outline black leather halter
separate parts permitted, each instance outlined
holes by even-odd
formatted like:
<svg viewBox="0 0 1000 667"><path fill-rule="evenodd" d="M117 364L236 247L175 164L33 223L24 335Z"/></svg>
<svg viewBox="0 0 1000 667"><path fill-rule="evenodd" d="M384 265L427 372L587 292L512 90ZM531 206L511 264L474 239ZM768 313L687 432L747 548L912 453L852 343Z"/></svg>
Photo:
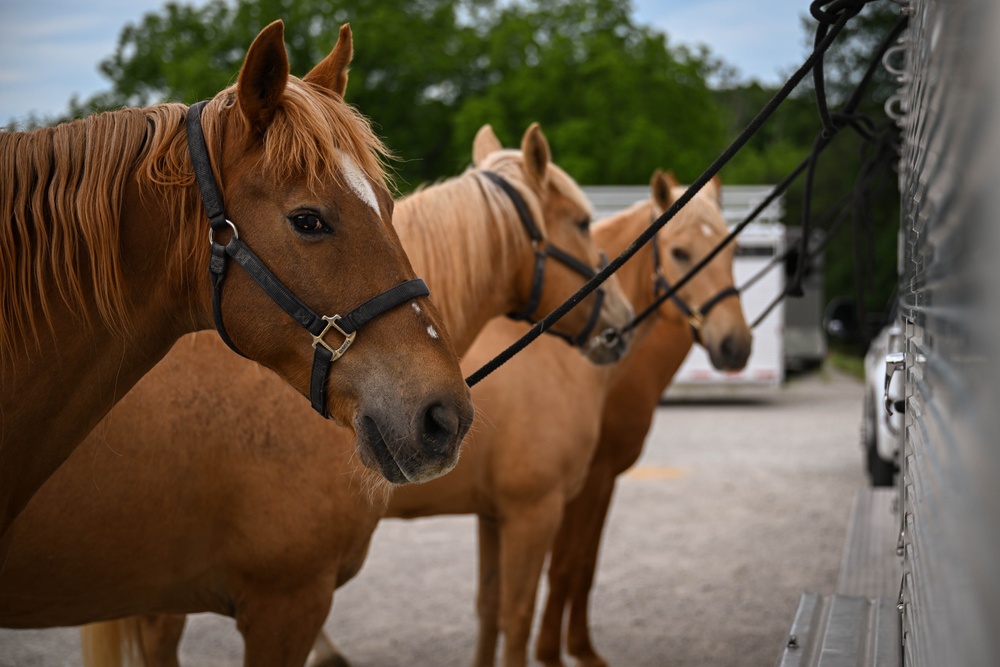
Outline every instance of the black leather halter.
<svg viewBox="0 0 1000 667"><path fill-rule="evenodd" d="M739 290L734 286L727 286L709 299L700 307L690 307L675 291L670 297L686 317L692 330L695 341L701 343L701 330L704 320L712 309L720 302L729 297L739 296ZM654 299L670 291L672 286L665 276L660 256L658 242L658 235L654 234L651 240L654 271L653 275Z"/></svg>
<svg viewBox="0 0 1000 667"><path fill-rule="evenodd" d="M210 225L211 255L209 265L213 286L213 313L216 329L229 347L244 357L228 335L224 326L221 307L222 289L229 257L236 261L273 301L312 335L314 352L310 385L310 400L313 408L327 419L329 414L326 408L326 385L331 365L345 353L355 338L357 330L375 317L412 299L429 295L429 290L422 279L413 279L397 285L366 301L345 315L321 316L312 310L294 295L239 238L236 225L227 218L212 170L200 121L201 110L207 102L200 102L191 106L187 118L188 147L197 183ZM215 242L214 234L227 228L231 230L231 238L225 246ZM332 331L343 336L343 340L337 348L326 341L325 336Z"/></svg>
<svg viewBox="0 0 1000 667"><path fill-rule="evenodd" d="M524 310L507 314L510 318L535 324L537 320L532 317L541 299L544 280L546 258L550 257L576 272L588 280L596 275L597 271L550 242L543 244L544 238L534 220L527 204L520 193L507 181L497 173L481 169L481 173L499 187L511 200L523 225L530 236L535 254L535 262L531 294ZM560 337L576 347L582 347L589 341L599 319L605 293L603 289L597 288L595 296L595 303L589 319L583 329L575 336L552 330L545 332ZM602 269L607 260L602 253Z"/></svg>

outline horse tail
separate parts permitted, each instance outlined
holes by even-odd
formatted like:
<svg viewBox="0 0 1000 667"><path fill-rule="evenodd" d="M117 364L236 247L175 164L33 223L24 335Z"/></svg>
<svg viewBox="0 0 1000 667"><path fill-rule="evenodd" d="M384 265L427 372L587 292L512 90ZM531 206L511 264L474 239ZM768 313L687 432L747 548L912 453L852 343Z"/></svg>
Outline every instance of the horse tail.
<svg viewBox="0 0 1000 667"><path fill-rule="evenodd" d="M83 662L84 667L144 667L145 661L141 648L140 625L138 617L133 617L83 626L80 631Z"/></svg>

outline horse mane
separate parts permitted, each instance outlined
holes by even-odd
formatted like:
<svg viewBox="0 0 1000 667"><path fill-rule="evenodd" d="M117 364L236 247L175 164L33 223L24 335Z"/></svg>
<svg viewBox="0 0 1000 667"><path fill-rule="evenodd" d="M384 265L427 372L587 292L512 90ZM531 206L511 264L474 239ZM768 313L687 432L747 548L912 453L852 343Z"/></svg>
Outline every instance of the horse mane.
<svg viewBox="0 0 1000 667"><path fill-rule="evenodd" d="M515 257L518 244L529 242L527 233L523 231L516 210L507 195L478 171L471 169L458 176L419 189L396 203L393 218L394 224L416 272L427 280L433 290L432 298L451 328L465 330L468 324L465 318L470 309L463 300L470 296L468 279L472 271L489 271L491 267L507 265Z"/></svg>
<svg viewBox="0 0 1000 667"><path fill-rule="evenodd" d="M161 104L141 109L124 109L95 115L74 122L27 132L0 132L0 171L4 180L0 201L0 211L5 222L0 229L0 353L12 353L19 338L33 337L39 347L39 323L53 326L54 302L58 299L89 325L91 299L106 327L125 336L129 334L119 227L128 186L137 185L143 200L154 202L168 222L168 280L180 281L189 262L206 254L207 229L187 150L185 123L187 108L179 104ZM277 180L301 175L312 188L331 175L344 184L336 151L346 152L372 181L385 184L385 163L390 155L362 114L330 92L290 77L279 109L265 135L261 170ZM223 124L248 133L249 127L242 114L232 112L237 103L235 86L220 92L203 111L203 129L213 159L222 154Z"/></svg>
<svg viewBox="0 0 1000 667"><path fill-rule="evenodd" d="M511 199L482 173L480 169L494 171L516 186L527 204L536 222L545 233L539 194L526 186L521 151L511 149L494 152L477 168L470 168L461 175L421 188L395 204L394 223L417 273L425 277L432 286L434 301L449 324L459 330L466 330L466 315L473 310L461 300L474 297L468 288L470 272L488 271L493 267L510 265L518 255L518 249L531 242ZM549 164L549 181L559 190L589 209L586 197L573 180L555 165Z"/></svg>

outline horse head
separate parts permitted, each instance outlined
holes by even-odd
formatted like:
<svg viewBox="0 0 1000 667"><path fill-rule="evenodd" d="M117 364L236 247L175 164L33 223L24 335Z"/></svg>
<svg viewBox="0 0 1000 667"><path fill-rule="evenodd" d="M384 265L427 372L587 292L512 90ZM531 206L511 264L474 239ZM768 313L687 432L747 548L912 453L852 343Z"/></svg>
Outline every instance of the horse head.
<svg viewBox="0 0 1000 667"><path fill-rule="evenodd" d="M520 319L540 318L560 305L601 268L604 258L589 233L592 214L590 203L574 180L552 161L548 142L537 123L533 123L523 134L520 150L504 149L490 125L481 126L473 142L473 165L480 170L497 174L517 189L537 229L537 238L525 238L532 244L539 261L526 265L520 283L523 301L530 304ZM620 359L628 349L629 338L625 336L607 336L607 332L616 332L630 321L633 311L616 278L612 276L599 290L592 293L547 331L558 334L580 347L590 361L600 364L612 363Z"/></svg>
<svg viewBox="0 0 1000 667"><path fill-rule="evenodd" d="M729 244L680 289L675 298L664 302L660 309L665 317L686 317L695 339L708 351L712 364L719 370L739 370L745 366L750 353L752 336L744 317L738 293L735 289L732 268L736 244ZM697 193L657 235L653 242L657 242L659 290L666 290L675 284L693 267L712 251L729 232L721 212L721 184L717 175ZM651 180L653 216L658 217L684 193L671 173L664 173L657 169Z"/></svg>
<svg viewBox="0 0 1000 667"><path fill-rule="evenodd" d="M345 25L332 52L301 80L290 75L281 22L272 23L259 34L247 53L236 85L218 94L201 112L205 142L226 215L225 240L235 238L257 253L274 279L259 276L226 247L227 253L247 270L234 267L225 274L225 288L219 293L216 325L235 349L275 371L312 401L318 411L355 430L360 458L392 482L423 481L451 469L457 459L459 445L472 420L472 405L446 329L425 291L393 292L401 284L419 284L392 226L393 200L385 183L381 160L386 152L365 119L343 101L352 49L351 29ZM320 320L317 330L268 289L276 280ZM318 376L314 368L323 354L329 371ZM359 322L357 332L346 324L348 313Z"/></svg>

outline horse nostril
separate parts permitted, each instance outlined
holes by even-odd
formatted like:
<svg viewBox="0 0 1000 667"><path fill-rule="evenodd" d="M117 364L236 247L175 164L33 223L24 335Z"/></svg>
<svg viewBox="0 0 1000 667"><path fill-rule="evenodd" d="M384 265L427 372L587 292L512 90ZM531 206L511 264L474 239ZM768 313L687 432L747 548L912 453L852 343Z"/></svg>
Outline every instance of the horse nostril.
<svg viewBox="0 0 1000 667"><path fill-rule="evenodd" d="M741 348L735 339L731 336L726 336L723 340L721 346L722 356L729 368L734 369L742 365L742 359Z"/></svg>
<svg viewBox="0 0 1000 667"><path fill-rule="evenodd" d="M458 432L460 420L456 411L439 403L433 405L425 411L423 419L423 431L421 435L421 441L423 446L435 454L444 454L449 452L452 444Z"/></svg>
<svg viewBox="0 0 1000 667"><path fill-rule="evenodd" d="M721 344L721 349L723 357L728 361L734 359L734 344L733 340L731 336L726 336L723 340Z"/></svg>
<svg viewBox="0 0 1000 667"><path fill-rule="evenodd" d="M741 368L745 366L750 351L740 343L737 339L730 335L725 337L721 343L720 348L721 356L728 368L733 370Z"/></svg>

